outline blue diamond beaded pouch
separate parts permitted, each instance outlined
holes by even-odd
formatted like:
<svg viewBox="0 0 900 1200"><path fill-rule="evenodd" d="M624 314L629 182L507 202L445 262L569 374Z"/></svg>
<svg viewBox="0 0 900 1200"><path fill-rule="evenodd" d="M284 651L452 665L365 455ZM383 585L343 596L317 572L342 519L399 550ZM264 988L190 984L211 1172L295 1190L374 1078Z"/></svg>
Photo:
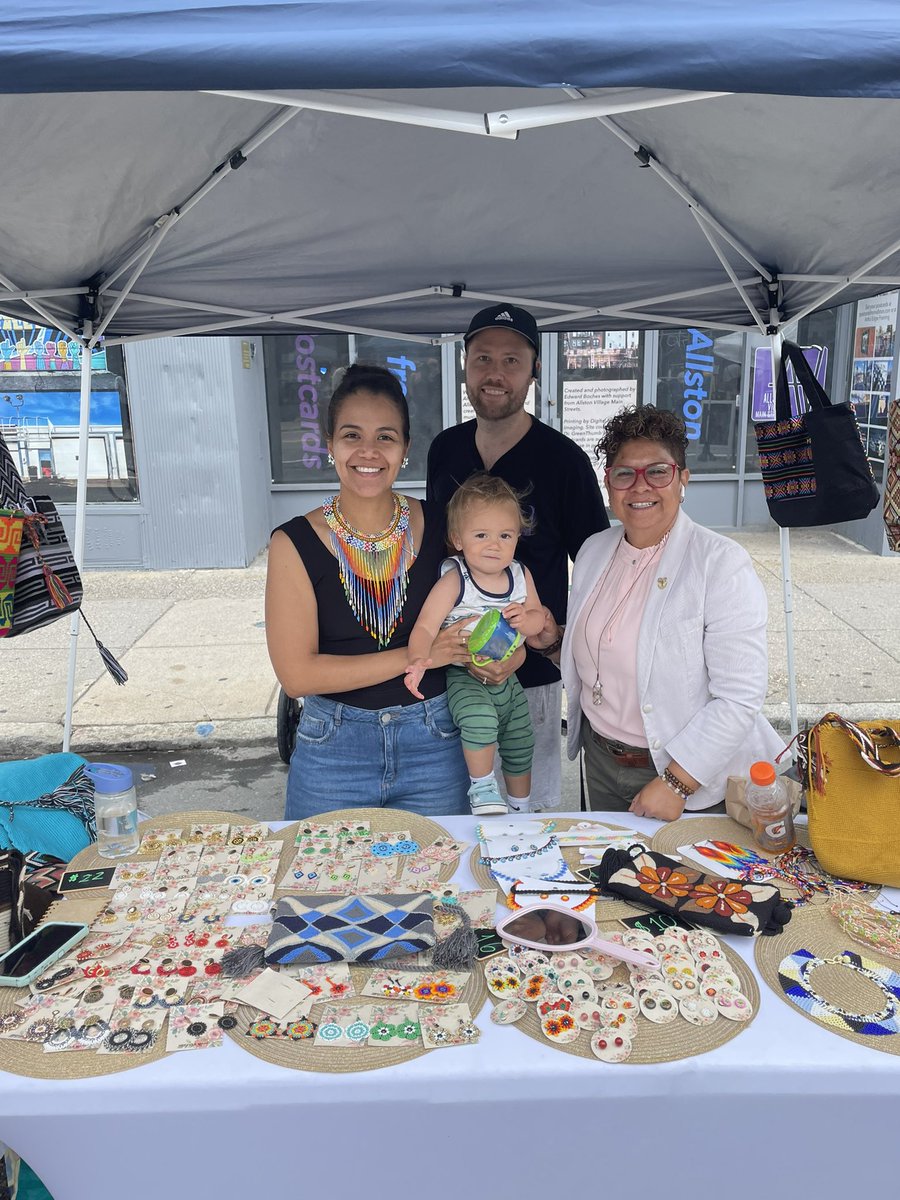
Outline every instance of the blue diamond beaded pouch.
<svg viewBox="0 0 900 1200"><path fill-rule="evenodd" d="M435 945L432 898L430 894L329 896L319 894L287 897L278 901L265 957L269 964L310 964L336 962L378 963L431 948Z"/></svg>

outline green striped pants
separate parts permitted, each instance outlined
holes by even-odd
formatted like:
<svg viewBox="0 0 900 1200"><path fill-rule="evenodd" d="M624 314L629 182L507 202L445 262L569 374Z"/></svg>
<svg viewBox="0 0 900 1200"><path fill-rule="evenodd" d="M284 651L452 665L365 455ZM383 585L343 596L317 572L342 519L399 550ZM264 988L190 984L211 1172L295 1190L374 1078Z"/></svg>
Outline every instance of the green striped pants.
<svg viewBox="0 0 900 1200"><path fill-rule="evenodd" d="M527 701L523 689L515 675L511 675L504 683L495 686L481 684L463 668L450 666L447 670L447 693L450 712L460 732L463 748L477 750L496 744L499 749L503 774L509 776L528 774L532 766L534 738Z"/></svg>

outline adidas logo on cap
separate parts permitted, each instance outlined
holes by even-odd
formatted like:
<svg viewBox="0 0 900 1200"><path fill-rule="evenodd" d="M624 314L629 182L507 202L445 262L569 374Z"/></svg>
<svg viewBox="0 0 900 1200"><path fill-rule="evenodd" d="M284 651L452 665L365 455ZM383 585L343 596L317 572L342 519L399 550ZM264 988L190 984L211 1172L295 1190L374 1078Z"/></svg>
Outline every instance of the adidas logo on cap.
<svg viewBox="0 0 900 1200"><path fill-rule="evenodd" d="M501 303L481 310L473 316L463 339L466 344L477 333L483 330L494 329L502 325L522 336L532 347L538 356L540 352L540 335L534 317L526 310L512 304L505 306Z"/></svg>

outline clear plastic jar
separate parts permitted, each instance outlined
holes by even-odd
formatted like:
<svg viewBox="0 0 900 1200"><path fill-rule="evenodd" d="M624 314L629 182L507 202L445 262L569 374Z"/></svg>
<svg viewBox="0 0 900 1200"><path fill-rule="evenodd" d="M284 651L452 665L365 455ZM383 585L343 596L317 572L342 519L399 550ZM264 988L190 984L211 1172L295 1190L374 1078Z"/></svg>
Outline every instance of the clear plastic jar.
<svg viewBox="0 0 900 1200"><path fill-rule="evenodd" d="M752 764L746 794L746 800L756 841L761 848L773 853L781 853L791 848L796 842L790 796L784 780L778 776L772 763L762 761Z"/></svg>
<svg viewBox="0 0 900 1200"><path fill-rule="evenodd" d="M137 825L137 798L131 770L123 766L106 763L91 763L84 770L94 783L94 803L97 831L97 851L102 857L115 858L130 856L137 852L140 840Z"/></svg>

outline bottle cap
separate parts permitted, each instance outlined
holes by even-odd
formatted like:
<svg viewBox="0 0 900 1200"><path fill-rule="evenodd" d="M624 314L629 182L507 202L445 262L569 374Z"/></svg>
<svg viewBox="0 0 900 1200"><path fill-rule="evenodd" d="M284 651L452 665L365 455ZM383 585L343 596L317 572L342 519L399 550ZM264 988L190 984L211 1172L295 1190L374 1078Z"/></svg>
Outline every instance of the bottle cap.
<svg viewBox="0 0 900 1200"><path fill-rule="evenodd" d="M92 780L96 792L102 794L113 794L129 790L133 785L133 773L129 768L119 765L104 763L90 763L85 768L85 774Z"/></svg>
<svg viewBox="0 0 900 1200"><path fill-rule="evenodd" d="M749 773L752 783L762 787L769 786L775 782L776 776L775 768L770 762L760 761L751 765Z"/></svg>

